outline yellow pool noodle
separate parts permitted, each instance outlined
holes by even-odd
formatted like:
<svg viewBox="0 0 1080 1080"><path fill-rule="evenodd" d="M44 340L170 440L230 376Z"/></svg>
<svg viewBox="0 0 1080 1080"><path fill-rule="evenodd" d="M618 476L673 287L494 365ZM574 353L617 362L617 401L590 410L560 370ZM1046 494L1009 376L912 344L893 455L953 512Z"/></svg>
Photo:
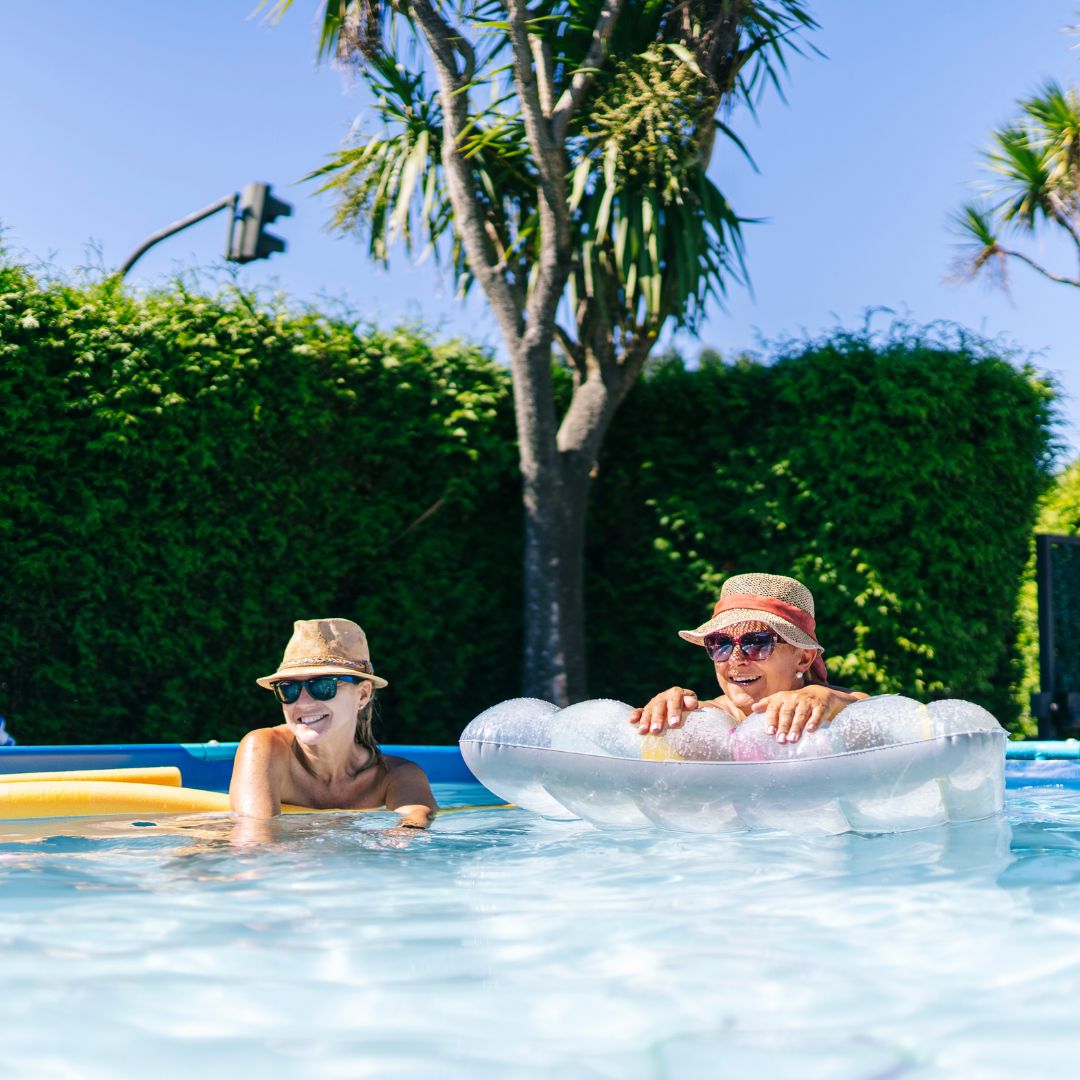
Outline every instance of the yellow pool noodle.
<svg viewBox="0 0 1080 1080"><path fill-rule="evenodd" d="M14 774L0 778L0 820L17 820L121 814L153 815L158 814L228 812L230 807L228 793L179 787L179 771L172 766L151 769L103 770L50 774ZM384 807L368 810L334 811L282 804L282 814L344 812L357 813L386 812ZM479 809L506 809L508 804L449 807L444 812ZM132 774L152 774L152 782L143 782ZM118 779L99 778L111 773L125 774Z"/></svg>
<svg viewBox="0 0 1080 1080"><path fill-rule="evenodd" d="M181 772L177 766L159 766L157 767L137 767L91 770L81 770L0 774L0 784L55 781L108 781L169 786L177 788L181 786Z"/></svg>
<svg viewBox="0 0 1080 1080"><path fill-rule="evenodd" d="M186 813L230 810L228 794L149 783L101 780L46 780L0 784L0 819L22 819L131 813L145 814L162 813Z"/></svg>

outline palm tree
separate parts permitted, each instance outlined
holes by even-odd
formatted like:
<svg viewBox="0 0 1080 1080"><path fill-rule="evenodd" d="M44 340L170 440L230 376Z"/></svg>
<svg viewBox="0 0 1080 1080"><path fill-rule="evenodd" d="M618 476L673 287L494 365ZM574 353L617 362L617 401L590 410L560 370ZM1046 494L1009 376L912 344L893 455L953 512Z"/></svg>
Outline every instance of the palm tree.
<svg viewBox="0 0 1080 1080"><path fill-rule="evenodd" d="M382 130L333 155L316 174L336 197L336 227L365 235L371 256L385 261L397 240L410 250L423 246L449 262L463 289L480 285L502 331L512 374L525 519L524 594L524 692L564 704L585 695L583 549L588 488L605 432L665 325L696 326L708 301L744 279L742 220L706 174L718 137L746 152L724 119L735 102L753 103L768 85L779 85L787 53L814 24L802 0L534 0L351 0L326 0L319 53L356 68L371 89ZM557 347L573 379L569 402L560 405L551 366ZM280 17L293 0L276 0L272 15Z"/></svg>
<svg viewBox="0 0 1080 1080"><path fill-rule="evenodd" d="M1070 238L1080 264L1080 97L1075 89L1064 89L1052 81L1031 98L1019 102L1021 117L994 132L992 148L984 154L986 168L994 174L995 182L982 201L963 206L953 221L965 241L958 269L968 277L986 272L1003 285L1009 260L1020 262L1052 281L1080 288L1080 277L1055 272L1022 250L1006 244L1001 237L1032 235L1046 225Z"/></svg>

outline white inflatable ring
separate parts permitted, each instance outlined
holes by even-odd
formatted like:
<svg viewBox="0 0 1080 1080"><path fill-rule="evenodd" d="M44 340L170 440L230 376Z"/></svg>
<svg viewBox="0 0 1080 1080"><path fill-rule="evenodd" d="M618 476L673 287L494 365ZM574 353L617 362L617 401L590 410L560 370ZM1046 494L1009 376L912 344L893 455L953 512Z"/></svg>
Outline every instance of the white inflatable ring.
<svg viewBox="0 0 1080 1080"><path fill-rule="evenodd" d="M900 696L873 698L847 707L832 724L791 744L779 744L764 731L764 717L755 715L736 727L726 713L711 707L688 716L683 726L661 736L642 737L627 721L630 705L608 700L584 702L563 710L537 699L513 699L487 710L470 723L459 740L464 760L480 782L500 797L549 818L581 818L601 827L662 827L701 832L764 827L829 834L898 832L987 817L1003 809L1006 733L987 711L967 701L950 700L925 705Z"/></svg>

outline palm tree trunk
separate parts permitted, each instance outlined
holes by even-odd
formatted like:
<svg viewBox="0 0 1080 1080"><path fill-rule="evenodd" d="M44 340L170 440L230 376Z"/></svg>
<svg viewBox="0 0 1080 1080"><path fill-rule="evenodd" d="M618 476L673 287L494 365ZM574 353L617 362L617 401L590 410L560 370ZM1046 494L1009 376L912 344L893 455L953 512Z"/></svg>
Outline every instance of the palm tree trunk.
<svg viewBox="0 0 1080 1080"><path fill-rule="evenodd" d="M528 468L521 416L535 416L535 410L518 410L525 511L525 546L524 579L525 606L524 693L564 706L587 697L585 582L584 550L588 499L599 450L615 412L638 375L654 339L650 337L636 341L619 360L606 348L581 350L577 384L556 436L544 445L528 444ZM535 434L537 424L525 425Z"/></svg>
<svg viewBox="0 0 1080 1080"><path fill-rule="evenodd" d="M524 628L523 694L549 700L562 707L584 698L587 693L585 645L584 562L585 523L590 477L564 460L555 463L553 482L550 474L525 481Z"/></svg>

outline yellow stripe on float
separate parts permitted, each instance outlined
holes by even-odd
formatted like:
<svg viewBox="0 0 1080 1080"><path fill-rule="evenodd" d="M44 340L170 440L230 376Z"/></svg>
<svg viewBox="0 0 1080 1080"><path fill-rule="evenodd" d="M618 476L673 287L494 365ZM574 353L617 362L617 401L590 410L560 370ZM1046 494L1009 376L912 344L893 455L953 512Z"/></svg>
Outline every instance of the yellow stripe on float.
<svg viewBox="0 0 1080 1080"><path fill-rule="evenodd" d="M918 714L921 726L922 739L929 739L933 737L934 733L934 727L933 720L925 703L918 703Z"/></svg>
<svg viewBox="0 0 1080 1080"><path fill-rule="evenodd" d="M674 751L663 737L654 735L644 735L641 740L641 760L666 761L683 761L683 757Z"/></svg>

